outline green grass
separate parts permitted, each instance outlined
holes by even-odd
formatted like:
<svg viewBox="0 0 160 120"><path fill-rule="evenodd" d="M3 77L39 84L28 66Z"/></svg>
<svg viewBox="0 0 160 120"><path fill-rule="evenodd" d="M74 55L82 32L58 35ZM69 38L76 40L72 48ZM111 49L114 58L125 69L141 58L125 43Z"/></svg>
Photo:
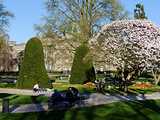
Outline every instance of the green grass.
<svg viewBox="0 0 160 120"><path fill-rule="evenodd" d="M6 97L9 98L10 105L16 105L25 104L29 104L33 103L31 96L20 95L16 95L4 94L0 94L0 106L2 103L2 98ZM43 102L43 103L48 101L48 97L44 96L39 96L36 98L37 102L41 102L39 103Z"/></svg>
<svg viewBox="0 0 160 120"><path fill-rule="evenodd" d="M96 92L95 89L96 88L91 88L83 87L85 86L80 84L76 84L62 83L54 83L53 86L53 88L58 90L59 91L63 91L68 89L68 87L74 87L78 89L80 93L86 92L93 93L91 92Z"/></svg>
<svg viewBox="0 0 160 120"><path fill-rule="evenodd" d="M15 88L16 86L16 84L12 83L0 83L0 88Z"/></svg>
<svg viewBox="0 0 160 120"><path fill-rule="evenodd" d="M140 77L134 81L145 82L154 82L153 78Z"/></svg>
<svg viewBox="0 0 160 120"><path fill-rule="evenodd" d="M129 88L133 93L140 94L150 94L156 92L160 92L160 86L156 85L158 86L155 85L149 88L143 88L139 89L134 87L135 86L129 86Z"/></svg>
<svg viewBox="0 0 160 120"><path fill-rule="evenodd" d="M75 109L61 110L57 110L49 112L31 113L12 114L8 114L0 113L0 120L44 120L159 120L160 118L160 113L159 115L160 109L160 100L155 101L151 100L147 101L143 101L129 102L121 102L98 106L81 108Z"/></svg>

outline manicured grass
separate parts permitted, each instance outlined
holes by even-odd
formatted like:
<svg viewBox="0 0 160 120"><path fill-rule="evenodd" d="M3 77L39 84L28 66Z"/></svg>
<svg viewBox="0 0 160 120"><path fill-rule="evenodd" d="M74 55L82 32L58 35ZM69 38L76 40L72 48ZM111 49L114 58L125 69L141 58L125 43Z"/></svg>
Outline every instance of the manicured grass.
<svg viewBox="0 0 160 120"><path fill-rule="evenodd" d="M83 85L79 84L75 84L63 83L53 83L53 88L59 90L59 91L63 91L68 89L68 87L74 87L78 89L80 93L87 92L96 92L95 89L95 88L90 87L86 87Z"/></svg>
<svg viewBox="0 0 160 120"><path fill-rule="evenodd" d="M140 77L134 81L145 82L154 82L153 78L149 77L151 78L142 77Z"/></svg>
<svg viewBox="0 0 160 120"><path fill-rule="evenodd" d="M147 88L143 88L139 89L134 87L135 86L129 86L129 87L131 91L132 92L138 94L148 94L156 92L160 92L160 86L157 85L156 87L154 84L154 86Z"/></svg>
<svg viewBox="0 0 160 120"><path fill-rule="evenodd" d="M33 103L33 101L31 97L31 96L20 95L16 95L4 94L0 94L0 106L2 103L2 98L6 97L9 98L10 105L16 105L25 104L29 104ZM47 102L48 101L48 97L44 96L39 96L36 98L37 102Z"/></svg>
<svg viewBox="0 0 160 120"><path fill-rule="evenodd" d="M0 83L0 88L15 88L16 86L16 84L12 83Z"/></svg>
<svg viewBox="0 0 160 120"><path fill-rule="evenodd" d="M123 102L113 103L111 104L98 106L81 108L76 109L62 110L56 110L49 112L32 113L14 114L8 114L0 113L0 120L44 120L159 120L160 118L160 113L159 115L160 109L160 100L155 101L151 100L147 101Z"/></svg>
<svg viewBox="0 0 160 120"><path fill-rule="evenodd" d="M16 98L12 99L11 99L10 103L11 105L24 104L29 104L33 103L33 101L31 97L29 96L18 96ZM44 96L39 96L36 98L37 102L41 102L39 103L43 102L47 102L48 101L48 97Z"/></svg>

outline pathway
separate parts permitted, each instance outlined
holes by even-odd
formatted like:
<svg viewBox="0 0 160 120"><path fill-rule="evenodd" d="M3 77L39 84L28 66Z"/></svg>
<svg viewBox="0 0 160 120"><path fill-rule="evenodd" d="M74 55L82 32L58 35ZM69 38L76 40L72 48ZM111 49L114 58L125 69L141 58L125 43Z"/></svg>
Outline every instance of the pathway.
<svg viewBox="0 0 160 120"><path fill-rule="evenodd" d="M12 89L4 88L0 88L0 93L12 94L23 95L36 96L41 95L45 95L43 94L47 95L50 93L47 92L38 92L40 93L36 92L36 93L32 91L34 90L20 89Z"/></svg>

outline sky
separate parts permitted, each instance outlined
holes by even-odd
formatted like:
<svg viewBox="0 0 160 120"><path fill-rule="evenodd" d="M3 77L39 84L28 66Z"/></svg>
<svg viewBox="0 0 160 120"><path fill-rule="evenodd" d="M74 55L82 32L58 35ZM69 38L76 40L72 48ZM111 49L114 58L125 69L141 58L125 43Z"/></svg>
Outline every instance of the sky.
<svg viewBox="0 0 160 120"><path fill-rule="evenodd" d="M44 0L4 0L4 4L7 10L8 10L14 14L15 16L14 18L10 19L10 25L8 29L8 33L10 37L10 40L15 41L18 43L26 42L27 40L36 35L36 30L35 32L34 25L36 24L40 24L42 20L42 18L45 14L45 11Z"/></svg>
<svg viewBox="0 0 160 120"><path fill-rule="evenodd" d="M44 2L46 0L3 0L4 2L4 4L7 10L11 11L15 16L14 18L10 20L10 25L8 29L8 33L10 37L10 40L15 41L18 43L22 43L27 41L30 38L36 35L36 32L33 25L42 23L42 18L46 13ZM135 7L136 3L143 3L144 5L146 14L149 20L150 20L157 25L160 26L160 15L159 10L160 4L160 0L119 0L121 3L129 13L133 15L133 11Z"/></svg>
<svg viewBox="0 0 160 120"><path fill-rule="evenodd" d="M144 6L145 11L146 15L148 18L150 20L157 25L160 26L160 16L159 12L160 6L160 0L120 0L122 4L125 8L125 9L129 11L129 13L133 15L134 13L134 9L136 4L138 3L142 3Z"/></svg>

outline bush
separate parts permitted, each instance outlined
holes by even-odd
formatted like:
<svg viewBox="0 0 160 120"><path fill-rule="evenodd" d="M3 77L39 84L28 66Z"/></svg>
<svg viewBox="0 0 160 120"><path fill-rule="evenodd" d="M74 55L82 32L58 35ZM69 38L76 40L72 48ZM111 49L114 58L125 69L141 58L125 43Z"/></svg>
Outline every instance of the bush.
<svg viewBox="0 0 160 120"><path fill-rule="evenodd" d="M82 44L84 45L79 46L76 50L73 63L72 66L71 72L70 83L73 84L82 84L87 82L94 81L96 78L95 71L93 66L92 59L89 55L89 49L86 45Z"/></svg>
<svg viewBox="0 0 160 120"><path fill-rule="evenodd" d="M44 56L43 49L41 41L37 38L32 38L27 42L24 55L24 59L23 59L19 74L19 77L17 83L17 87L22 89L25 88L32 88L34 84L38 82L39 81L40 86L43 87L48 87L48 77L44 62Z"/></svg>

